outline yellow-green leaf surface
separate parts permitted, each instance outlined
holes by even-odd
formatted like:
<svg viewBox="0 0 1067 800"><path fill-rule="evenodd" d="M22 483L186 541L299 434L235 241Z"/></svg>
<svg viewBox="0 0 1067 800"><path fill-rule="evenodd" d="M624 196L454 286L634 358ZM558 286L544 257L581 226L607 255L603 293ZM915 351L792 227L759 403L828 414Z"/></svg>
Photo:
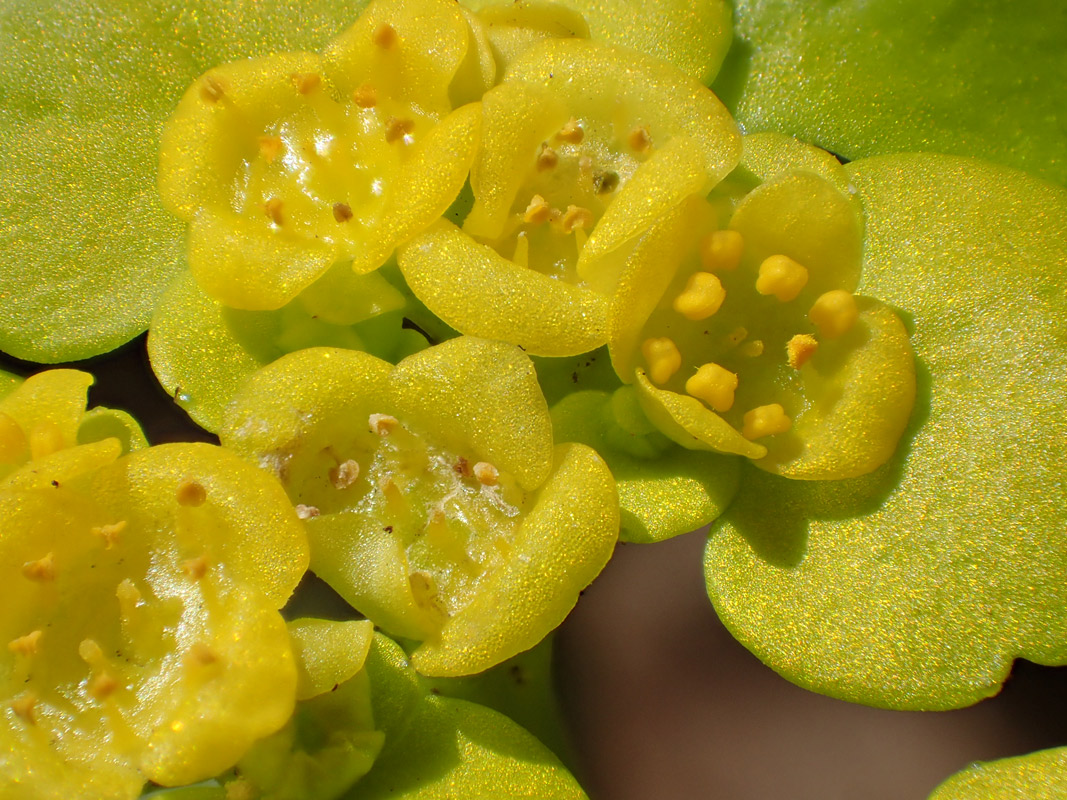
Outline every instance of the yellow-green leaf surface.
<svg viewBox="0 0 1067 800"><path fill-rule="evenodd" d="M1061 183L1067 180L1067 152L1064 147L1065 118L1060 89L1067 80L1067 50L1063 46L1063 31L1067 29L1067 7L1057 0L1028 3L1023 14L1017 5L1001 0L983 0L965 4L952 0L891 0L875 3L805 2L802 7L788 0L740 0L735 5L735 42L716 85L747 132L774 130L799 137L852 159L895 152L926 151L981 157L1020 168Z"/></svg>
<svg viewBox="0 0 1067 800"><path fill-rule="evenodd" d="M317 49L353 20L361 5L270 0L250 6L237 0L113 2L105 6L84 0L57 5L36 0L5 4L0 14L0 57L5 65L0 83L0 307L0 349L25 359L49 362L79 359L111 350L146 329L156 299L183 266L184 226L163 210L154 187L159 128L186 86L206 69L227 61L284 49Z"/></svg>
<svg viewBox="0 0 1067 800"><path fill-rule="evenodd" d="M1067 662L1067 550L1062 535L1067 497L1064 456L1067 318L1067 192L1010 169L978 161L935 155L900 155L854 162L846 167L867 213L867 250L860 290L906 310L919 369L917 408L895 458L871 475L851 480L802 485L747 469L740 494L709 539L705 562L709 592L720 616L737 637L773 668L803 686L846 699L893 708L948 708L971 704L998 691L1016 656L1049 665Z"/></svg>
<svg viewBox="0 0 1067 800"><path fill-rule="evenodd" d="M385 746L370 773L360 780L345 797L349 800L381 800L403 798L426 800L454 800L458 798L494 798L498 800L582 800L587 797L565 767L543 744L502 714L472 703L447 697L428 696L419 686L416 677L401 649L381 635L377 636L366 666L372 683L375 721L386 734Z"/></svg>
<svg viewBox="0 0 1067 800"><path fill-rule="evenodd" d="M976 763L945 781L934 792L928 800L1058 800L1067 795L1067 748L1057 748L991 762Z"/></svg>

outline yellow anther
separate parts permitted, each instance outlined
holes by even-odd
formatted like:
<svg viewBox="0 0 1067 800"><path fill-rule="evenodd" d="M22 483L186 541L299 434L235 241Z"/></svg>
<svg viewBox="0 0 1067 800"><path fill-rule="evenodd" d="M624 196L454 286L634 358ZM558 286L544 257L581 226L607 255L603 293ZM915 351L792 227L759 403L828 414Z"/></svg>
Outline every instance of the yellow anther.
<svg viewBox="0 0 1067 800"><path fill-rule="evenodd" d="M104 657L102 649L95 640L87 638L83 640L79 643L78 650L79 657L86 663L91 666L95 666L104 663Z"/></svg>
<svg viewBox="0 0 1067 800"><path fill-rule="evenodd" d="M120 604L120 608L123 613L129 613L136 605L142 601L142 596L140 592L129 578L126 578L117 585L116 594Z"/></svg>
<svg viewBox="0 0 1067 800"><path fill-rule="evenodd" d="M333 486L337 489L345 489L353 485L357 480L360 474L360 468L358 462L352 459L348 459L330 470L329 474L329 478Z"/></svg>
<svg viewBox="0 0 1067 800"><path fill-rule="evenodd" d="M333 206L332 211L334 219L339 223L343 223L352 219L353 215L351 207L344 203L335 203Z"/></svg>
<svg viewBox="0 0 1067 800"><path fill-rule="evenodd" d="M372 42L377 46L384 49L389 49L393 47L397 44L399 38L395 29L387 23L385 23L376 28L372 35Z"/></svg>
<svg viewBox="0 0 1067 800"><path fill-rule="evenodd" d="M763 354L764 350L764 344L762 340L752 340L741 345L739 351L743 357L757 357Z"/></svg>
<svg viewBox="0 0 1067 800"><path fill-rule="evenodd" d="M281 154L284 148L283 142L281 138L276 136L267 136L265 135L258 138L258 146L260 154L268 164L273 163Z"/></svg>
<svg viewBox="0 0 1067 800"><path fill-rule="evenodd" d="M219 661L219 657L215 651L205 643L197 642L192 645L186 655L186 662L193 665L206 666L213 664Z"/></svg>
<svg viewBox="0 0 1067 800"><path fill-rule="evenodd" d="M769 404L752 409L744 415L742 434L746 439L753 440L767 436L786 432L791 428L792 423L789 417L785 415L783 407L779 404Z"/></svg>
<svg viewBox="0 0 1067 800"><path fill-rule="evenodd" d="M106 699L109 696L120 686L118 682L108 671L101 671L90 680L87 689L90 696L99 701Z"/></svg>
<svg viewBox="0 0 1067 800"><path fill-rule="evenodd" d="M31 430L29 436L29 442L31 458L36 459L42 458L64 449L64 438L63 433L57 423L50 421L44 421L34 426Z"/></svg>
<svg viewBox="0 0 1067 800"><path fill-rule="evenodd" d="M315 73L295 73L290 76L294 86L300 94L305 95L309 94L319 88L322 82L321 76Z"/></svg>
<svg viewBox="0 0 1067 800"><path fill-rule="evenodd" d="M375 413L370 415L368 421L370 430L375 433L381 436L389 435L392 432L399 426L399 421L394 417L387 414Z"/></svg>
<svg viewBox="0 0 1067 800"><path fill-rule="evenodd" d="M282 213L284 206L284 202L279 198L272 198L265 202L263 206L265 215L270 218L273 223L278 226L282 226L284 221Z"/></svg>
<svg viewBox="0 0 1067 800"><path fill-rule="evenodd" d="M28 579L39 582L49 582L54 580L56 576L56 570L52 552L37 560L24 563L21 568L22 575Z"/></svg>
<svg viewBox="0 0 1067 800"><path fill-rule="evenodd" d="M726 293L718 277L708 272L696 272L689 278L685 290L673 300L673 309L688 319L694 321L702 320L713 315L718 311L726 297Z"/></svg>
<svg viewBox="0 0 1067 800"><path fill-rule="evenodd" d="M106 549L112 549L115 544L119 541L121 534L127 526L127 522L124 520L118 522L91 528L91 534L100 538L104 541Z"/></svg>
<svg viewBox="0 0 1067 800"><path fill-rule="evenodd" d="M797 262L786 255L771 255L761 263L755 289L762 295L772 295L782 302L788 302L796 298L808 281L808 270Z"/></svg>
<svg viewBox="0 0 1067 800"><path fill-rule="evenodd" d="M385 126L385 137L387 142L392 143L402 139L414 131L415 124L412 119L395 117L390 116L386 121Z"/></svg>
<svg viewBox="0 0 1067 800"><path fill-rule="evenodd" d="M526 223L538 225L550 220L552 210L544 197L539 194L535 194L531 199L524 213L524 220Z"/></svg>
<svg viewBox="0 0 1067 800"><path fill-rule="evenodd" d="M203 505L207 498L206 490L201 484L195 481L190 480L182 483L178 488L176 494L176 499L179 505L189 507L197 507Z"/></svg>
<svg viewBox="0 0 1067 800"><path fill-rule="evenodd" d="M201 555L195 558L186 560L182 564L182 570L185 575L193 580L200 580L206 575L209 565L206 555Z"/></svg>
<svg viewBox="0 0 1067 800"><path fill-rule="evenodd" d="M788 364L795 369L799 369L814 355L817 350L819 345L817 340L809 334L797 334L790 339L786 346Z"/></svg>
<svg viewBox="0 0 1067 800"><path fill-rule="evenodd" d="M36 724L35 709L38 702L37 696L31 691L27 691L10 703L10 706L15 713L28 724Z"/></svg>
<svg viewBox="0 0 1067 800"><path fill-rule="evenodd" d="M584 132L576 118L571 117L557 133L556 135L558 139L573 144L578 144L584 139Z"/></svg>
<svg viewBox="0 0 1067 800"><path fill-rule="evenodd" d="M293 508L296 514L299 519L306 520L320 516L320 510L315 506L303 504L298 504Z"/></svg>
<svg viewBox="0 0 1067 800"><path fill-rule="evenodd" d="M719 230L709 234L702 239L700 245L700 256L702 265L705 270L713 272L734 270L739 265L743 250L743 238L739 232L732 230Z"/></svg>
<svg viewBox="0 0 1067 800"><path fill-rule="evenodd" d="M558 154L549 146L547 142L541 144L536 161L536 167L538 171L545 171L555 168L558 164Z"/></svg>
<svg viewBox="0 0 1067 800"><path fill-rule="evenodd" d="M225 96L225 85L220 79L213 75L206 75L200 87L199 95L206 102L214 104L220 101Z"/></svg>
<svg viewBox="0 0 1067 800"><path fill-rule="evenodd" d="M700 367L696 373L686 381L686 389L687 393L703 401L711 407L714 411L722 413L730 410L734 404L735 394L738 384L738 376L732 372L715 363L707 363Z"/></svg>
<svg viewBox="0 0 1067 800"><path fill-rule="evenodd" d="M748 336L748 330L743 327L736 327L726 338L728 346L736 346L742 343Z"/></svg>
<svg viewBox="0 0 1067 800"><path fill-rule="evenodd" d="M479 461L473 467L473 474L481 484L488 486L493 486L497 484L499 479L499 472L495 466L487 462Z"/></svg>
<svg viewBox="0 0 1067 800"><path fill-rule="evenodd" d="M363 83L352 92L352 99L355 104L361 108L374 108L377 104L377 92L375 88L368 83Z"/></svg>
<svg viewBox="0 0 1067 800"><path fill-rule="evenodd" d="M43 634L42 630L34 630L34 631L10 641L8 644L8 650L13 653L24 656L30 656L35 655L38 651L39 642Z"/></svg>
<svg viewBox="0 0 1067 800"><path fill-rule="evenodd" d="M630 148L636 152L645 153L651 149L652 143L651 137L648 129L646 125L641 125L634 128L628 135L627 142Z"/></svg>
<svg viewBox="0 0 1067 800"><path fill-rule="evenodd" d="M16 421L4 412L0 412L0 463L11 464L21 459L26 453L28 446L28 441L22 428Z"/></svg>
<svg viewBox="0 0 1067 800"><path fill-rule="evenodd" d="M641 350L649 369L649 377L652 382L661 385L665 383L681 368L681 354L672 339L665 337L646 339L642 345Z"/></svg>
<svg viewBox="0 0 1067 800"><path fill-rule="evenodd" d="M842 290L832 290L821 295L815 302L809 311L808 318L818 329L821 336L826 339L834 339L849 331L853 326L858 318L858 309L853 295L849 292Z"/></svg>
<svg viewBox="0 0 1067 800"><path fill-rule="evenodd" d="M573 205L569 205L567 209L563 214L561 220L561 225L564 233L570 233L577 229L581 229L592 228L595 220L592 211L586 208Z"/></svg>

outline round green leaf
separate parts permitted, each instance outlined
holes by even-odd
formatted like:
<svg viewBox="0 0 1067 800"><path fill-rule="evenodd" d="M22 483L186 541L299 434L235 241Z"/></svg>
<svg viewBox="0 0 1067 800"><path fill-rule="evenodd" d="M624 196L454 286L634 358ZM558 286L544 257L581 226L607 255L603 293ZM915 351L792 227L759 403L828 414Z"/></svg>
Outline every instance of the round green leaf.
<svg viewBox="0 0 1067 800"><path fill-rule="evenodd" d="M1056 800L1067 795L1067 748L1057 748L986 763L976 763L945 781L934 792L928 800Z"/></svg>

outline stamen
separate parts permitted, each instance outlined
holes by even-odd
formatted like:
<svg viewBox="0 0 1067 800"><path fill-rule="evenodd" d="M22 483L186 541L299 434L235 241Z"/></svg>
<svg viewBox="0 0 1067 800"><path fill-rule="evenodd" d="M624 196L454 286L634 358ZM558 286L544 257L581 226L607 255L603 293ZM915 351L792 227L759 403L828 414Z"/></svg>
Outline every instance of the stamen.
<svg viewBox="0 0 1067 800"><path fill-rule="evenodd" d="M118 682L108 671L102 671L89 681L88 692L95 700L102 701L112 694L119 686Z"/></svg>
<svg viewBox="0 0 1067 800"><path fill-rule="evenodd" d="M182 570L185 575L193 580L200 580L206 575L209 565L206 555L201 555L195 558L186 560L182 564Z"/></svg>
<svg viewBox="0 0 1067 800"><path fill-rule="evenodd" d="M413 132L415 125L414 121L407 118L389 117L385 124L385 137L387 142L393 143L403 138Z"/></svg>
<svg viewBox="0 0 1067 800"><path fill-rule="evenodd" d="M64 440L63 433L57 424L51 421L44 421L33 427L30 432L29 439L31 458L36 459L45 457L64 449Z"/></svg>
<svg viewBox="0 0 1067 800"><path fill-rule="evenodd" d="M788 302L796 298L808 281L808 272L806 268L787 256L778 254L770 256L761 263L755 289L762 295L773 295L781 302Z"/></svg>
<svg viewBox="0 0 1067 800"><path fill-rule="evenodd" d="M786 345L788 362L791 367L798 370L814 355L818 348L819 344L817 340L809 334L797 334L792 337Z"/></svg>
<svg viewBox="0 0 1067 800"><path fill-rule="evenodd" d="M13 463L22 458L28 446L28 442L24 432L19 424L12 418L4 412L0 412L0 463Z"/></svg>
<svg viewBox="0 0 1067 800"><path fill-rule="evenodd" d="M343 223L352 219L353 215L351 207L344 203L335 203L332 210L334 219L339 223Z"/></svg>
<svg viewBox="0 0 1067 800"><path fill-rule="evenodd" d="M39 642L43 634L42 630L35 630L25 635L12 640L8 644L8 650L13 653L24 656L37 655Z"/></svg>
<svg viewBox="0 0 1067 800"><path fill-rule="evenodd" d="M39 582L49 582L54 580L56 576L56 572L53 554L50 552L38 560L24 563L21 569L22 575L28 579Z"/></svg>
<svg viewBox="0 0 1067 800"><path fill-rule="evenodd" d="M109 550L113 548L120 538L120 534L124 531L127 526L127 522L123 520L116 523L91 528L90 531L92 535L102 538L105 543L105 548Z"/></svg>
<svg viewBox="0 0 1067 800"><path fill-rule="evenodd" d="M742 356L749 357L759 357L764 351L764 344L762 340L751 340L753 341L743 343L739 349Z"/></svg>
<svg viewBox="0 0 1067 800"><path fill-rule="evenodd" d="M383 49L390 49L395 46L399 38L395 28L386 23L379 26L372 34L372 42L377 46Z"/></svg>
<svg viewBox="0 0 1067 800"><path fill-rule="evenodd" d="M529 240L525 231L520 231L516 237L516 245L512 260L515 264L525 267L529 265Z"/></svg>
<svg viewBox="0 0 1067 800"><path fill-rule="evenodd" d="M125 618L129 617L138 604L142 601L142 596L140 592L129 578L125 578L116 586L116 596L119 602L120 610L120 614Z"/></svg>
<svg viewBox="0 0 1067 800"><path fill-rule="evenodd" d="M557 133L556 136L561 140L573 144L578 144L584 139L584 131L580 126L576 118L571 117Z"/></svg>
<svg viewBox="0 0 1067 800"><path fill-rule="evenodd" d="M687 393L707 403L714 411L722 413L730 410L734 404L735 394L738 384L738 376L715 363L707 363L700 367L696 373L688 379L685 386Z"/></svg>
<svg viewBox="0 0 1067 800"><path fill-rule="evenodd" d="M282 214L284 203L280 198L270 198L264 205L264 212L272 221L276 226L282 226L284 220Z"/></svg>
<svg viewBox="0 0 1067 800"><path fill-rule="evenodd" d="M649 367L649 376L653 383L663 385L681 368L681 354L672 339L665 337L646 339L641 348L645 360Z"/></svg>
<svg viewBox="0 0 1067 800"><path fill-rule="evenodd" d="M393 416L386 414L374 413L369 416L369 426L371 431L381 436L388 435L399 426L399 421Z"/></svg>
<svg viewBox="0 0 1067 800"><path fill-rule="evenodd" d="M205 488L198 482L190 480L184 482L179 486L176 494L176 498L179 505L187 507L199 507L205 502L207 497Z"/></svg>
<svg viewBox="0 0 1067 800"><path fill-rule="evenodd" d="M786 432L791 428L792 423L789 417L785 415L783 407L779 404L769 404L752 409L744 415L742 434L746 439L753 440L767 436Z"/></svg>
<svg viewBox="0 0 1067 800"><path fill-rule="evenodd" d="M285 147L281 138L276 136L259 136L258 141L259 153L269 165L273 163L282 152Z"/></svg>
<svg viewBox="0 0 1067 800"><path fill-rule="evenodd" d="M353 102L361 108L374 108L377 104L377 93L375 88L368 83L364 83L353 91L352 96Z"/></svg>
<svg viewBox="0 0 1067 800"><path fill-rule="evenodd" d="M594 223L594 216L591 210L586 208L573 205L569 205L561 220L561 225L564 232L568 234L574 231L576 228L583 229L592 227Z"/></svg>
<svg viewBox="0 0 1067 800"><path fill-rule="evenodd" d="M322 81L321 76L315 73L295 73L290 76L295 87L300 94L307 95L319 88Z"/></svg>
<svg viewBox="0 0 1067 800"><path fill-rule="evenodd" d="M395 514L406 514L408 511L407 503L400 488L391 477L386 476L379 479L378 483L378 487L385 498L386 505L391 512Z"/></svg>
<svg viewBox="0 0 1067 800"><path fill-rule="evenodd" d="M10 703L10 706L14 712L28 724L36 724L35 710L38 700L36 695L32 691L28 691Z"/></svg>
<svg viewBox="0 0 1067 800"><path fill-rule="evenodd" d="M705 319L713 315L718 311L726 297L726 293L718 277L711 273L705 272L696 272L689 278L685 290L673 300L673 309L689 320L696 321Z"/></svg>
<svg viewBox="0 0 1067 800"><path fill-rule="evenodd" d="M627 140L629 147L633 150L640 153L646 153L651 149L652 143L651 137L648 129L646 125L641 125L634 128L629 134Z"/></svg>
<svg viewBox="0 0 1067 800"><path fill-rule="evenodd" d="M356 482L360 474L360 468L358 462L352 459L348 459L340 464L336 467L330 470L329 475L330 480L333 486L339 490L348 488Z"/></svg>
<svg viewBox="0 0 1067 800"><path fill-rule="evenodd" d="M299 519L306 520L320 516L320 511L316 506L301 504L297 504L294 508L296 514Z"/></svg>
<svg viewBox="0 0 1067 800"><path fill-rule="evenodd" d="M818 329L821 336L827 339L834 339L848 332L853 326L858 318L858 309L853 295L849 292L842 290L832 290L821 295L815 302L809 312L808 318Z"/></svg>
<svg viewBox="0 0 1067 800"><path fill-rule="evenodd" d="M495 466L487 462L480 461L475 464L473 468L473 472L478 481L483 485L488 486L492 486L497 485L499 478L499 472Z"/></svg>
<svg viewBox="0 0 1067 800"><path fill-rule="evenodd" d="M531 199L524 213L524 222L537 225L547 222L551 215L551 208L543 196L539 194L535 194Z"/></svg>
<svg viewBox="0 0 1067 800"><path fill-rule="evenodd" d="M704 237L700 244L700 257L704 269L711 272L734 270L739 265L743 250L743 238L739 232L732 230L719 230L711 233Z"/></svg>
<svg viewBox="0 0 1067 800"><path fill-rule="evenodd" d="M550 147L547 142L541 144L536 161L536 167L538 171L545 171L555 168L558 164L558 156L555 150Z"/></svg>
<svg viewBox="0 0 1067 800"><path fill-rule="evenodd" d="M104 657L102 649L95 640L87 638L83 640L79 643L78 652L81 659L90 666L94 666L104 663Z"/></svg>
<svg viewBox="0 0 1067 800"><path fill-rule="evenodd" d="M206 75L201 85L199 93L201 98L206 102L214 104L220 101L225 96L225 85L220 79L213 75Z"/></svg>

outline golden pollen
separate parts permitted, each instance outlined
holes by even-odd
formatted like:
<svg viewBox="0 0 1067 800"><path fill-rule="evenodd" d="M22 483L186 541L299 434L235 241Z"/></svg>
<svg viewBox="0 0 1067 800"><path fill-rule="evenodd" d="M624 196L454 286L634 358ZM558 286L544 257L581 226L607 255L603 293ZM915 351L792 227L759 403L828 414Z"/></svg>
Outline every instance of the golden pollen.
<svg viewBox="0 0 1067 800"><path fill-rule="evenodd" d="M827 339L834 339L848 332L858 319L858 309L853 295L849 292L842 290L832 290L819 296L809 311L808 318L818 329L821 336Z"/></svg>
<svg viewBox="0 0 1067 800"><path fill-rule="evenodd" d="M320 511L316 506L301 504L297 504L294 508L296 514L299 519L306 520L320 516Z"/></svg>
<svg viewBox="0 0 1067 800"><path fill-rule="evenodd" d="M672 305L675 311L690 320L697 321L705 319L713 315L718 311L726 297L726 293L718 277L708 272L696 272L689 279L684 291L675 298Z"/></svg>
<svg viewBox="0 0 1067 800"><path fill-rule="evenodd" d="M182 564L182 570L185 575L191 579L195 580L199 580L203 578L207 572L209 565L206 555L201 555L195 558L186 560Z"/></svg>
<svg viewBox="0 0 1067 800"><path fill-rule="evenodd" d="M371 431L381 436L389 435L393 431L399 426L399 422L396 417L386 414L377 413L369 415L369 427Z"/></svg>
<svg viewBox="0 0 1067 800"><path fill-rule="evenodd" d="M627 140L629 147L636 152L645 153L651 149L652 143L651 137L648 129L646 125L641 125L634 128L629 134Z"/></svg>
<svg viewBox="0 0 1067 800"><path fill-rule="evenodd" d="M291 79L298 92L303 95L307 95L319 88L322 82L321 76L315 73L295 73L291 75Z"/></svg>
<svg viewBox="0 0 1067 800"><path fill-rule="evenodd" d="M207 497L205 489L199 482L189 480L184 482L177 488L176 499L179 505L187 507L198 507L204 504Z"/></svg>
<svg viewBox="0 0 1067 800"><path fill-rule="evenodd" d="M281 154L284 148L283 140L279 137L265 135L258 137L258 146L260 154L268 164L273 163Z"/></svg>
<svg viewBox="0 0 1067 800"><path fill-rule="evenodd" d="M742 434L746 439L753 440L767 436L786 432L793 426L789 417L785 415L783 407L779 404L769 404L752 409L744 415Z"/></svg>
<svg viewBox="0 0 1067 800"><path fill-rule="evenodd" d="M36 459L42 458L64 449L64 439L62 431L56 423L49 421L44 421L33 427L29 435L29 442L31 458Z"/></svg>
<svg viewBox="0 0 1067 800"><path fill-rule="evenodd" d="M413 132L415 125L414 121L407 118L389 117L385 124L385 137L387 142L392 143L402 139Z"/></svg>
<svg viewBox="0 0 1067 800"><path fill-rule="evenodd" d="M580 126L576 118L571 117L557 133L556 135L558 139L573 144L578 144L584 139L584 131Z"/></svg>
<svg viewBox="0 0 1067 800"><path fill-rule="evenodd" d="M337 489L346 489L356 482L360 474L360 468L358 462L350 458L329 471L329 478L333 486Z"/></svg>
<svg viewBox="0 0 1067 800"><path fill-rule="evenodd" d="M353 102L361 108L372 108L376 106L377 102L377 93L375 88L368 83L364 83L353 91L352 96Z"/></svg>
<svg viewBox="0 0 1067 800"><path fill-rule="evenodd" d="M225 86L221 80L213 75L207 75L204 79L199 92L201 98L206 102L214 104L220 101L225 96Z"/></svg>
<svg viewBox="0 0 1067 800"><path fill-rule="evenodd" d="M538 171L544 171L552 169L556 167L559 161L557 153L545 142L541 144L536 161L536 167Z"/></svg>
<svg viewBox="0 0 1067 800"><path fill-rule="evenodd" d="M8 650L13 653L25 656L31 656L37 654L39 642L43 634L42 630L35 630L27 634L17 638L8 643Z"/></svg>
<svg viewBox="0 0 1067 800"><path fill-rule="evenodd" d="M105 548L111 550L119 540L121 534L127 526L127 522L123 520L115 523L91 528L91 534L101 538L105 543Z"/></svg>
<svg viewBox="0 0 1067 800"><path fill-rule="evenodd" d="M270 198L263 206L266 216L270 218L275 225L281 226L284 221L282 214L284 203L280 198Z"/></svg>
<svg viewBox="0 0 1067 800"><path fill-rule="evenodd" d="M487 462L479 461L474 465L473 470L474 475L481 484L488 486L493 486L497 484L499 479L499 472L495 466Z"/></svg>
<svg viewBox="0 0 1067 800"><path fill-rule="evenodd" d="M372 34L372 43L383 49L390 49L397 44L399 37L395 29L386 22L377 28Z"/></svg>
<svg viewBox="0 0 1067 800"><path fill-rule="evenodd" d="M806 268L787 256L778 254L770 256L761 263L755 289L762 295L773 295L781 302L789 302L797 297L808 281L808 272Z"/></svg>
<svg viewBox="0 0 1067 800"><path fill-rule="evenodd" d="M0 412L0 463L12 464L24 455L28 446L28 442L23 430L16 421L4 412Z"/></svg>
<svg viewBox="0 0 1067 800"><path fill-rule="evenodd" d="M787 359L790 366L795 369L799 369L814 355L818 348L818 342L814 337L809 334L797 334L792 337L786 345L787 353Z"/></svg>
<svg viewBox="0 0 1067 800"><path fill-rule="evenodd" d="M36 696L32 691L28 691L10 703L10 706L15 713L28 724L36 724L35 709L38 701Z"/></svg>
<svg viewBox="0 0 1067 800"><path fill-rule="evenodd" d="M352 219L353 215L351 207L344 203L334 203L332 210L334 219L339 223L343 223Z"/></svg>
<svg viewBox="0 0 1067 800"><path fill-rule="evenodd" d="M715 411L721 413L728 411L733 407L739 376L715 363L707 363L700 367L694 375L688 379L685 386L687 393L703 401Z"/></svg>
<svg viewBox="0 0 1067 800"><path fill-rule="evenodd" d="M526 223L538 225L550 220L552 210L544 197L539 194L535 194L531 199L524 213L524 220Z"/></svg>
<svg viewBox="0 0 1067 800"><path fill-rule="evenodd" d="M89 682L88 689L89 694L98 701L105 699L112 694L119 686L118 682L108 671L102 671Z"/></svg>
<svg viewBox="0 0 1067 800"><path fill-rule="evenodd" d="M704 269L710 272L729 271L736 269L740 262L743 250L743 238L739 232L732 230L719 230L709 234L702 239L699 247L701 262Z"/></svg>
<svg viewBox="0 0 1067 800"><path fill-rule="evenodd" d="M653 383L663 385L680 369L682 360L681 355L675 343L669 337L647 338L642 345L641 350L649 369L649 376Z"/></svg>
<svg viewBox="0 0 1067 800"><path fill-rule="evenodd" d="M54 580L56 576L56 571L53 554L50 552L43 557L35 561L27 562L22 565L21 570L22 575L28 579L39 582L49 582Z"/></svg>
<svg viewBox="0 0 1067 800"><path fill-rule="evenodd" d="M562 216L561 221L561 225L564 233L570 233L577 229L582 229L591 228L594 223L594 216L591 210L586 208L573 205L569 205L566 211Z"/></svg>

